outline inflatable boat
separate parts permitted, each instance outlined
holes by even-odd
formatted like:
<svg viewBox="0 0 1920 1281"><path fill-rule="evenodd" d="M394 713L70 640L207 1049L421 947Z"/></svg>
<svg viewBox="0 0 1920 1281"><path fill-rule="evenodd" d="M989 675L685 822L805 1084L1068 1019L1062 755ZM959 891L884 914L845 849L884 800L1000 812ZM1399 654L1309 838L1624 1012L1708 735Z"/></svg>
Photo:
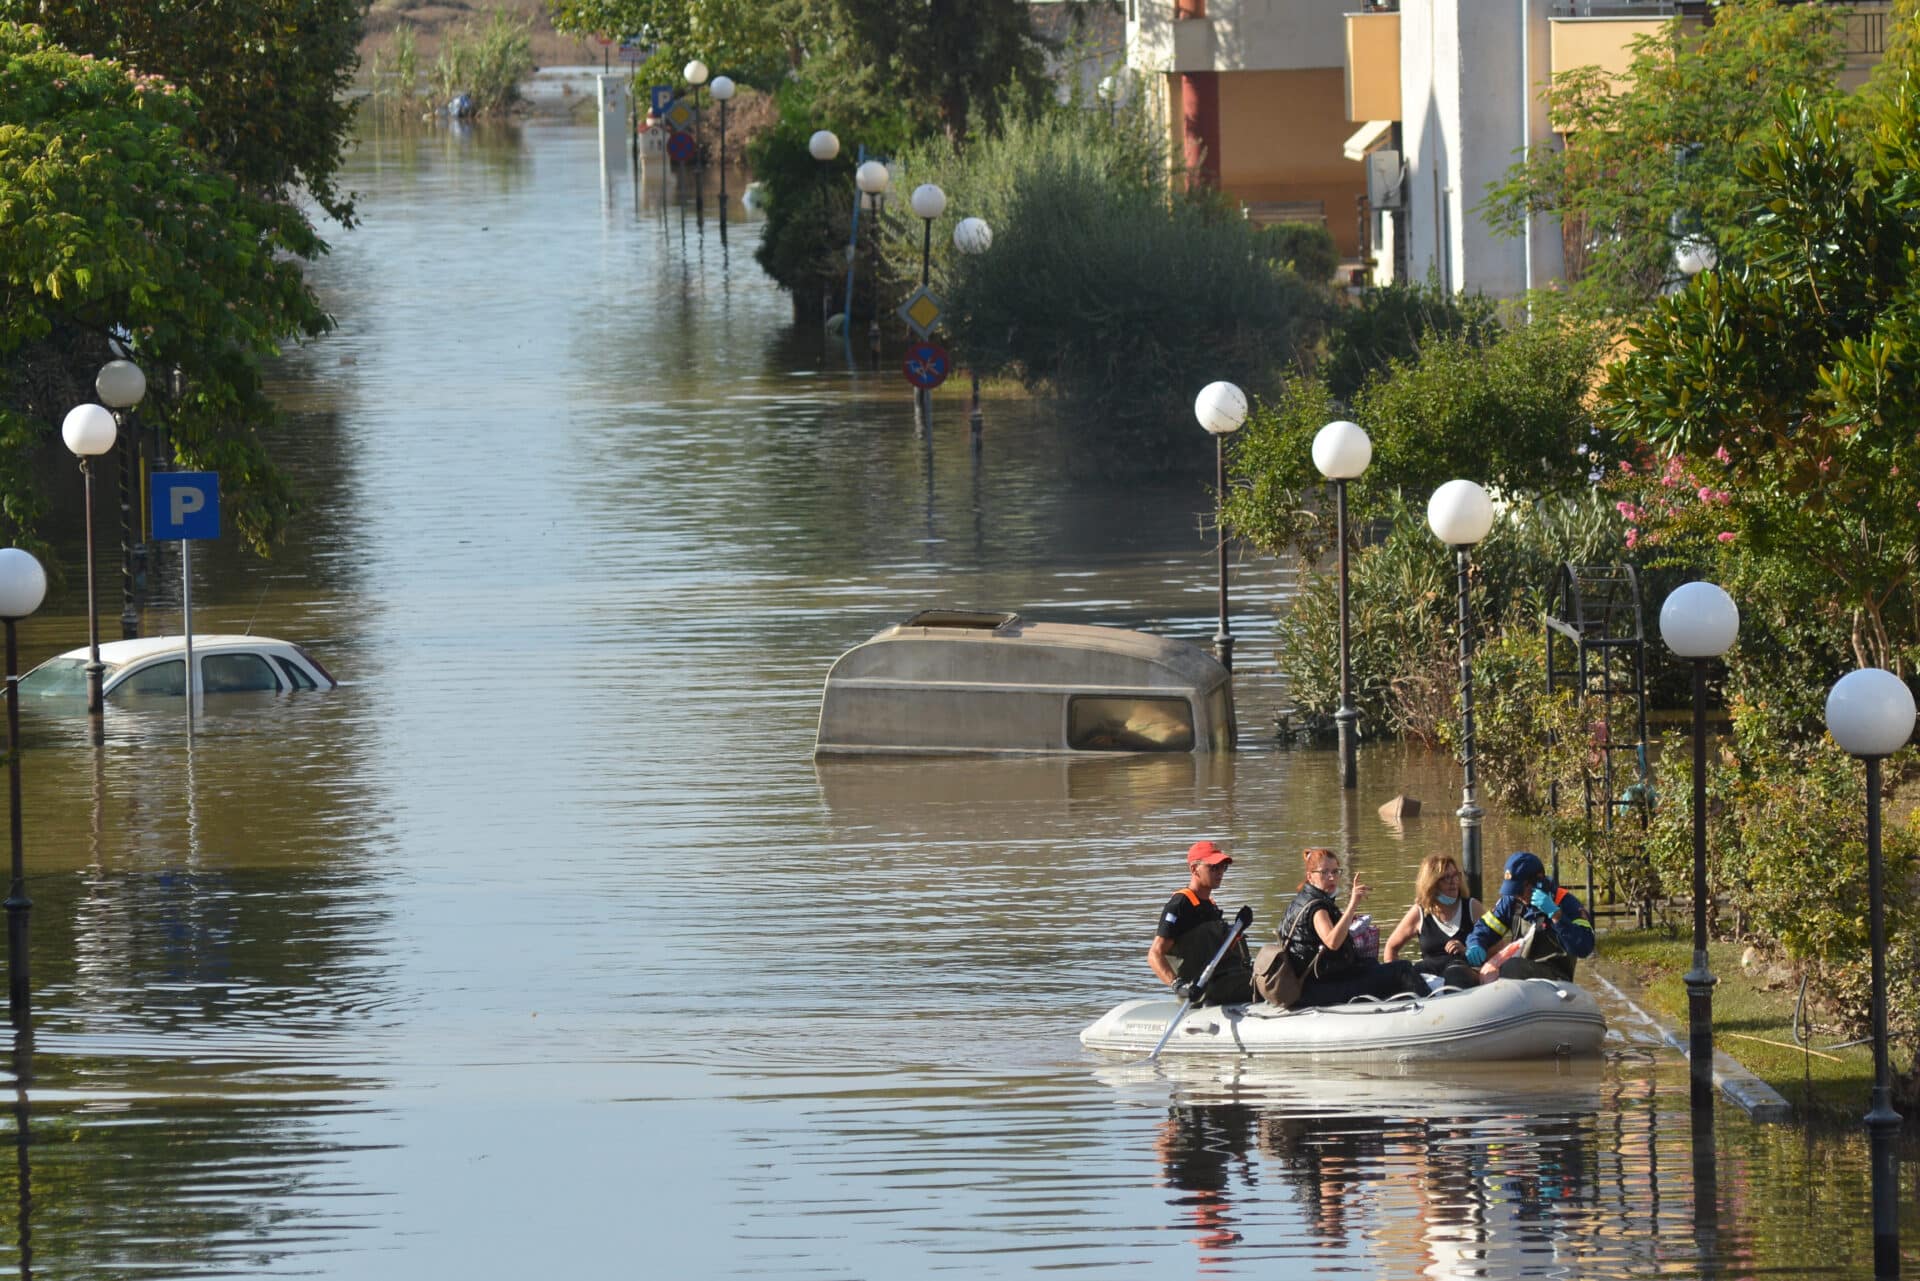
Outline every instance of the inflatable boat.
<svg viewBox="0 0 1920 1281"><path fill-rule="evenodd" d="M1507 1060L1593 1055L1599 1051L1607 1023L1592 995L1571 983L1539 978L1501 981L1426 997L1398 997L1388 1001L1358 1000L1340 1006L1287 1010L1268 1005L1210 1006L1189 1010L1167 1040L1161 1056L1205 1054L1357 1059L1389 1062ZM1081 1043L1090 1049L1143 1055L1151 1052L1182 1005L1171 997L1123 1001L1081 1033Z"/></svg>

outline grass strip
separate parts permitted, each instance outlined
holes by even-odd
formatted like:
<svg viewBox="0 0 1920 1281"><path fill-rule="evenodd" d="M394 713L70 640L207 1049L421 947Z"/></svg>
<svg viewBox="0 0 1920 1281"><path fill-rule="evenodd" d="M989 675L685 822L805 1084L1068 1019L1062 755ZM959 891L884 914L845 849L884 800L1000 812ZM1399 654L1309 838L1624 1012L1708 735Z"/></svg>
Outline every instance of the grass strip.
<svg viewBox="0 0 1920 1281"><path fill-rule="evenodd" d="M1867 1109L1873 1078L1873 1060L1870 1046L1834 1047L1840 1034L1816 1025L1807 1049L1793 1043L1793 1017L1798 985L1771 983L1758 966L1752 971L1741 966L1742 944L1716 942L1709 947L1709 969L1717 977L1712 1006L1716 1048L1728 1054L1788 1100L1802 1119L1856 1125ZM1692 937L1663 926L1644 929L1614 929L1602 935L1595 960L1601 973L1633 992L1642 1005L1677 1031L1684 1043L1688 1021L1688 994L1682 977L1692 966Z"/></svg>

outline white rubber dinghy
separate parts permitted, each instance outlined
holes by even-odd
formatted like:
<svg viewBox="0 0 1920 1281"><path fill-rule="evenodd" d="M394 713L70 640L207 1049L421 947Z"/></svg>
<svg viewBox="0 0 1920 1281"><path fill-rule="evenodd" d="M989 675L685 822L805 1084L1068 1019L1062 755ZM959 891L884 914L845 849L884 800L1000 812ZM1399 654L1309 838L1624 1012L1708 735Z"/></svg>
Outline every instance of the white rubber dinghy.
<svg viewBox="0 0 1920 1281"><path fill-rule="evenodd" d="M1592 996L1574 984L1545 979L1507 980L1424 998L1402 997L1382 1002L1363 1000L1333 1007L1287 1010L1264 1004L1201 1007L1187 1012L1161 1054L1287 1056L1403 1062L1424 1060L1479 1061L1596 1055L1605 1036L1606 1022ZM1143 1054L1151 1052L1181 1005L1170 997L1124 1001L1081 1033L1081 1044L1095 1050Z"/></svg>

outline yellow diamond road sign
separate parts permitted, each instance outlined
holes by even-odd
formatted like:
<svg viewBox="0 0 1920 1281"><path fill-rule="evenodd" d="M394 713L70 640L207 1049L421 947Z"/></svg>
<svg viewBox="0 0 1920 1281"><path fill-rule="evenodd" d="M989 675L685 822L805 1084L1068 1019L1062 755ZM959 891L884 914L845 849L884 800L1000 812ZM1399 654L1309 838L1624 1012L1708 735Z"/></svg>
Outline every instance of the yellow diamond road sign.
<svg viewBox="0 0 1920 1281"><path fill-rule="evenodd" d="M920 338L927 337L940 320L943 313L942 303L927 287L922 286L911 295L898 313Z"/></svg>
<svg viewBox="0 0 1920 1281"><path fill-rule="evenodd" d="M665 111L664 118L674 131L685 132L692 126L694 118L693 110L685 99L678 99Z"/></svg>

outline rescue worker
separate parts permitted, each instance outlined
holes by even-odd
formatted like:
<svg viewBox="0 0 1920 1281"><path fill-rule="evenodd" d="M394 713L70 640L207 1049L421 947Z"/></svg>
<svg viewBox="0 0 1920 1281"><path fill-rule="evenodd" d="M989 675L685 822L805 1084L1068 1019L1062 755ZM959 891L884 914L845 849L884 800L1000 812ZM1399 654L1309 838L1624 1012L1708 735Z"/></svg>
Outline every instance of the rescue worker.
<svg viewBox="0 0 1920 1281"><path fill-rule="evenodd" d="M1174 988L1176 996L1193 997L1195 1004L1245 1004L1254 1000L1251 959L1243 933L1223 957L1205 988L1196 993L1191 988L1233 928L1212 898L1233 860L1211 840L1195 842L1188 851L1189 885L1174 894L1163 910L1147 960L1158 979Z"/></svg>
<svg viewBox="0 0 1920 1281"><path fill-rule="evenodd" d="M1490 952L1513 940L1517 926L1532 926L1531 942L1522 955L1513 956L1500 964L1497 977L1572 979L1577 959L1592 955L1595 945L1593 930L1586 911L1575 896L1548 878L1541 860L1531 852L1515 852L1505 863L1505 875L1496 904L1484 914L1468 939L1465 956L1468 965L1484 966Z"/></svg>

